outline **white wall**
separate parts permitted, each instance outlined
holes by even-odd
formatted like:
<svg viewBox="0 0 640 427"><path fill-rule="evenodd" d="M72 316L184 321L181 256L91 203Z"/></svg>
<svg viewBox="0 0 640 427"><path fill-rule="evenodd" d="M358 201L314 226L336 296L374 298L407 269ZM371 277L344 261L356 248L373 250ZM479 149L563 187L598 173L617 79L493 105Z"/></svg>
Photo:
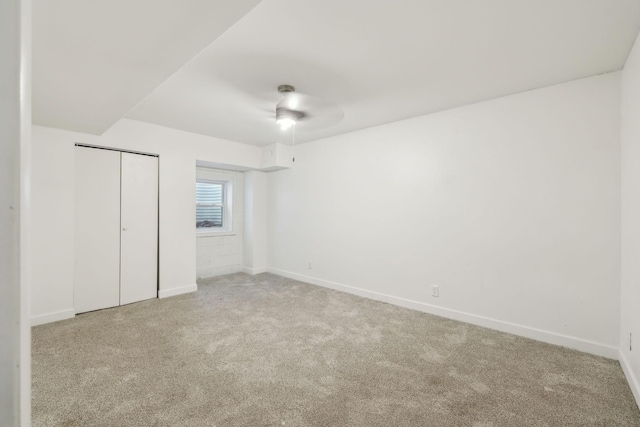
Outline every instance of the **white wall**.
<svg viewBox="0 0 640 427"><path fill-rule="evenodd" d="M620 73L611 73L493 100L296 146L295 167L268 175L268 264L271 271L300 279L610 357L617 357L619 332L620 186ZM430 297L430 285L440 286L440 298Z"/></svg>
<svg viewBox="0 0 640 427"><path fill-rule="evenodd" d="M75 187L74 144L60 132L49 133L46 128L36 126L33 130L32 173L32 212L31 217L33 270L32 274L33 290L31 311L35 324L74 316L73 301L74 248Z"/></svg>
<svg viewBox="0 0 640 427"><path fill-rule="evenodd" d="M19 399L20 410L19 418L21 426L31 426L31 333L30 316L31 294L31 230L30 225L31 203L31 144L32 108L32 0L20 0L20 35L21 39L20 48L20 151L20 314L19 329L20 341L19 368L20 372Z"/></svg>
<svg viewBox="0 0 640 427"><path fill-rule="evenodd" d="M197 178L202 178L232 182L232 230L228 232L211 232L205 231L197 233L196 258L197 280L241 271L243 262L243 246L244 188L242 172L202 168L197 168L196 174Z"/></svg>
<svg viewBox="0 0 640 427"><path fill-rule="evenodd" d="M33 287L32 316L34 325L73 316L73 221L75 200L74 179L74 143L80 143L159 154L160 186L160 276L160 297L196 290L195 184L196 174L196 159L246 168L260 168L261 154L260 148L130 120L121 120L102 137L37 126L33 127L33 178L32 196L34 207L31 218L33 225Z"/></svg>
<svg viewBox="0 0 640 427"><path fill-rule="evenodd" d="M247 171L244 178L245 186L244 244L243 271L252 274L267 272L267 174L259 171Z"/></svg>
<svg viewBox="0 0 640 427"><path fill-rule="evenodd" d="M3 95L0 99L0 234L2 243L0 245L0 291L3 296L0 300L0 364L0 425L14 426L18 425L19 403L19 373L17 366L19 360L20 284L19 264L20 258L19 214L20 200L20 123L19 78L20 65L19 48L20 43L19 30L19 21L14 18L19 15L19 1L14 1L0 2L0 91Z"/></svg>
<svg viewBox="0 0 640 427"><path fill-rule="evenodd" d="M31 92L30 60L31 56L31 2L27 0L0 1L0 95L0 175L0 295L0 389L0 426L30 425L30 333L28 312L29 288L29 179L30 158Z"/></svg>
<svg viewBox="0 0 640 427"><path fill-rule="evenodd" d="M622 152L622 234L621 292L620 360L639 406L640 406L640 119L640 43L637 39L634 47L625 65L622 75L622 111L621 130ZM632 350L629 345L630 333L633 337Z"/></svg>

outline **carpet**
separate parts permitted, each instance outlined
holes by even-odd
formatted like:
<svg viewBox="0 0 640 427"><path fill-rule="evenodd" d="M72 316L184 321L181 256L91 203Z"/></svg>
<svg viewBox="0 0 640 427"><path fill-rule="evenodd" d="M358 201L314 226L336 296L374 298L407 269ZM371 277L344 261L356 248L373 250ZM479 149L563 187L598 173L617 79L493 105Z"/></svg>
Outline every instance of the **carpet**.
<svg viewBox="0 0 640 427"><path fill-rule="evenodd" d="M265 273L255 276L239 273L201 281L198 292L78 315L71 319L33 328L32 363L33 391L33 426L468 426L477 427L528 426L640 426L640 414L618 362L580 352L375 301Z"/></svg>

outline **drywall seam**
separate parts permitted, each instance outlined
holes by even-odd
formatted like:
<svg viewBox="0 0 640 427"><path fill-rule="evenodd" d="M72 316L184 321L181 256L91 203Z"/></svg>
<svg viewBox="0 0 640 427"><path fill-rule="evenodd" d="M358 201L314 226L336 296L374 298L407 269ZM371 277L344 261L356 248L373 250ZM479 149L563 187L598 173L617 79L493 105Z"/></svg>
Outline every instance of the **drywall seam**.
<svg viewBox="0 0 640 427"><path fill-rule="evenodd" d="M194 292L198 290L197 284L181 287L164 290L160 290L158 294L158 298L165 298L179 295Z"/></svg>
<svg viewBox="0 0 640 427"><path fill-rule="evenodd" d="M36 326L54 322L69 319L75 317L75 309L67 309L63 310L54 312L40 315L31 317L31 326Z"/></svg>
<svg viewBox="0 0 640 427"><path fill-rule="evenodd" d="M640 381L639 381L626 357L622 351L619 351L619 361L628 383L631 389L633 395L639 408L640 408Z"/></svg>
<svg viewBox="0 0 640 427"><path fill-rule="evenodd" d="M253 275L255 275L267 272L269 270L266 268L252 268L242 266L242 272L247 273Z"/></svg>
<svg viewBox="0 0 640 427"><path fill-rule="evenodd" d="M617 347L569 336L477 315L393 296L320 279L274 268L267 268L268 272L312 284L360 296L435 315L460 321L524 337L552 344L566 347L591 354L617 360L620 352Z"/></svg>

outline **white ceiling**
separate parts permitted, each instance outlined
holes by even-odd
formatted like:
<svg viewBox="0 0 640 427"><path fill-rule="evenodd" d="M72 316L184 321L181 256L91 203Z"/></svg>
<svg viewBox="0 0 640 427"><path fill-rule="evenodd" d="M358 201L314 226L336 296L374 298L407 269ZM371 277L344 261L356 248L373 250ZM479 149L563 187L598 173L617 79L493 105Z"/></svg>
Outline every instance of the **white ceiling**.
<svg viewBox="0 0 640 427"><path fill-rule="evenodd" d="M260 0L182 0L168 1L146 0L118 0L98 1L76 0L33 0L33 121L37 124L97 134L103 133L147 96L160 84L185 64L257 4Z"/></svg>
<svg viewBox="0 0 640 427"><path fill-rule="evenodd" d="M292 139L289 132L282 132L275 124L275 105L281 98L275 88L280 84L294 84L299 91L322 99L343 111L343 120L328 120L323 128L306 129L304 120L296 127L296 143L303 142L614 70L621 69L640 27L640 0L264 0L242 17L257 1L195 1L165 2L121 0L102 3L101 9L80 0L36 0L34 30L34 118L37 123L98 133L125 115L129 118L260 146ZM185 66L162 84L134 109L130 109L174 70L180 61ZM214 41L189 63L198 50ZM152 11L157 20L144 17Z"/></svg>

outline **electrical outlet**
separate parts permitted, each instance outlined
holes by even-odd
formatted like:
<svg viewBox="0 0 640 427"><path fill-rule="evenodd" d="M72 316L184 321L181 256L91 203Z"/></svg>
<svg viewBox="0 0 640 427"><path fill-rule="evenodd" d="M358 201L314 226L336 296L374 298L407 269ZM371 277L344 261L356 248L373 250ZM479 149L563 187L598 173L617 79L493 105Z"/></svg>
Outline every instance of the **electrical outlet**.
<svg viewBox="0 0 640 427"><path fill-rule="evenodd" d="M312 269L313 268L312 265L312 261L310 260L308 260L308 269Z"/></svg>
<svg viewBox="0 0 640 427"><path fill-rule="evenodd" d="M432 285L431 288L431 295L434 297L439 297L439 286L437 285Z"/></svg>

